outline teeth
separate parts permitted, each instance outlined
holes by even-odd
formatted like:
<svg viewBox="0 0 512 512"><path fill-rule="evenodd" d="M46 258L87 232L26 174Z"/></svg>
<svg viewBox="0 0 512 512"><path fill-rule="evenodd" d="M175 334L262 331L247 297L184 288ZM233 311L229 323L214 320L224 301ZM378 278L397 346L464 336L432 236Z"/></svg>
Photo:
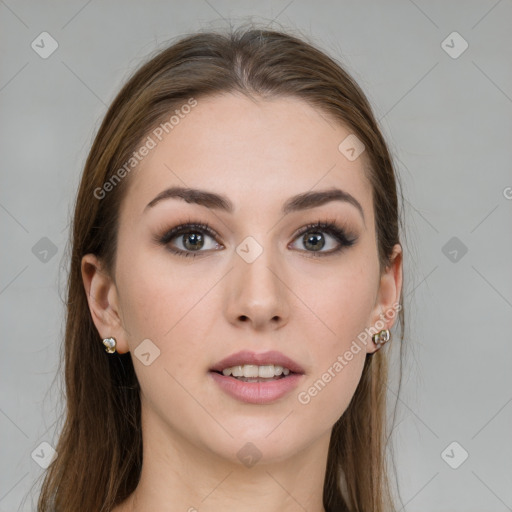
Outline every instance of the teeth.
<svg viewBox="0 0 512 512"><path fill-rule="evenodd" d="M282 374L286 376L290 374L290 370L278 365L264 365L260 366L256 365L239 365L227 368L222 371L223 375L226 376L254 378L258 377L263 378L271 378L275 376L279 376Z"/></svg>
<svg viewBox="0 0 512 512"><path fill-rule="evenodd" d="M244 376L244 372L243 371L242 366L235 366L231 368L231 372L233 376L242 377Z"/></svg>
<svg viewBox="0 0 512 512"><path fill-rule="evenodd" d="M245 377L249 377L254 378L259 377L259 367L256 365L244 365L241 369L243 372L243 376Z"/></svg>

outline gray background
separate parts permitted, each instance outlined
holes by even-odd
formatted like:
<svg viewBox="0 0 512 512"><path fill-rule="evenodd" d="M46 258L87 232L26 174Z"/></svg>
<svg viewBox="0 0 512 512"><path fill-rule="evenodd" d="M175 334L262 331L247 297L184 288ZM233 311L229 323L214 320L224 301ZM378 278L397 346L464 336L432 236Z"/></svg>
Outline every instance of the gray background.
<svg viewBox="0 0 512 512"><path fill-rule="evenodd" d="M58 382L50 389L57 367L62 334L66 244L71 206L88 149L108 105L128 75L148 53L171 38L203 27L218 28L250 17L271 27L302 31L328 53L341 60L368 94L397 163L406 199L405 290L408 325L405 342L409 346L397 424L392 434L402 501L406 511L512 511L512 389L510 321L512 310L512 173L510 169L512 120L511 0L429 2L422 0L308 2L301 0L227 2L222 0L124 2L70 1L66 3L0 0L0 152L1 156L0 231L3 249L0 282L2 335L0 423L2 434L1 459L0 512L36 509L27 495L42 470L31 456L43 441L55 446L56 417L62 409ZM44 60L30 45L45 30L59 43L56 51ZM456 30L470 46L459 56L464 40L449 35ZM397 383L389 383L389 398L394 399Z"/></svg>

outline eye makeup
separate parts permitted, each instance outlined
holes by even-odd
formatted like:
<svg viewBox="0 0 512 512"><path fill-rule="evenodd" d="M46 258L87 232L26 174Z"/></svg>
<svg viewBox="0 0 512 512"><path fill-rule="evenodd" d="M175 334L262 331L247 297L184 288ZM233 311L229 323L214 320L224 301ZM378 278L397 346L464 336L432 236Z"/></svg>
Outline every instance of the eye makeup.
<svg viewBox="0 0 512 512"><path fill-rule="evenodd" d="M222 249L224 246L218 241L220 237L212 227L207 223L194 221L190 219L154 236L153 241L160 245L165 246L170 252L179 256L188 257L204 256L214 251ZM337 247L328 251L317 251L299 250L299 252L306 252L308 257L324 257L333 255L339 253L352 246L357 242L358 237L352 233L352 231L339 225L336 219L329 218L308 224L293 234L293 241L302 236L308 233L316 235L327 234L337 242ZM193 239L197 241L203 241L206 236L216 240L216 248L207 250L190 250L178 248L171 242L181 236L183 241L184 235L194 235Z"/></svg>

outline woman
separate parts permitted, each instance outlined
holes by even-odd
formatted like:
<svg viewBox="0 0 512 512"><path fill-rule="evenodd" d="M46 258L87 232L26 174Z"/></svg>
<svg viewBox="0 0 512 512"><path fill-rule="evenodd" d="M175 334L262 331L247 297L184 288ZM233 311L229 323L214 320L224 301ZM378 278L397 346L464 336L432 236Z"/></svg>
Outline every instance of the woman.
<svg viewBox="0 0 512 512"><path fill-rule="evenodd" d="M184 37L149 60L127 82L106 114L86 162L75 206L65 339L66 421L56 449L58 455L48 470L39 499L38 511L104 512L254 510L327 512L349 510L378 512L393 509L385 463L387 355L391 328L399 317L403 336L402 265L396 180L391 158L363 91L336 62L304 40L282 32L239 29L229 33L200 33Z"/></svg>

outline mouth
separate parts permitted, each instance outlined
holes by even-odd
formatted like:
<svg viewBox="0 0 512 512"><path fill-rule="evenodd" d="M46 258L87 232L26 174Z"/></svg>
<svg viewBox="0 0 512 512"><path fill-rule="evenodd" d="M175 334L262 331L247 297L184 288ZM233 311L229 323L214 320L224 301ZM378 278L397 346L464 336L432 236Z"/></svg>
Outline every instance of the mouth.
<svg viewBox="0 0 512 512"><path fill-rule="evenodd" d="M222 371L216 370L210 370L211 372L243 382L253 383L262 382L268 382L285 379L287 377L299 374L279 365L234 365L236 366L226 368Z"/></svg>
<svg viewBox="0 0 512 512"><path fill-rule="evenodd" d="M247 350L243 350L227 357L218 362L210 368L210 371L221 373L226 376L253 378L260 378L287 377L290 373L299 374L305 374L304 369L294 360L277 351L270 351L263 353L255 353Z"/></svg>
<svg viewBox="0 0 512 512"><path fill-rule="evenodd" d="M255 404L267 404L275 401L291 392L300 382L305 373L302 367L296 362L280 353L275 351L258 354L246 351L242 351L226 358L219 362L209 369L209 373L214 381L222 390L233 398L243 402Z"/></svg>

